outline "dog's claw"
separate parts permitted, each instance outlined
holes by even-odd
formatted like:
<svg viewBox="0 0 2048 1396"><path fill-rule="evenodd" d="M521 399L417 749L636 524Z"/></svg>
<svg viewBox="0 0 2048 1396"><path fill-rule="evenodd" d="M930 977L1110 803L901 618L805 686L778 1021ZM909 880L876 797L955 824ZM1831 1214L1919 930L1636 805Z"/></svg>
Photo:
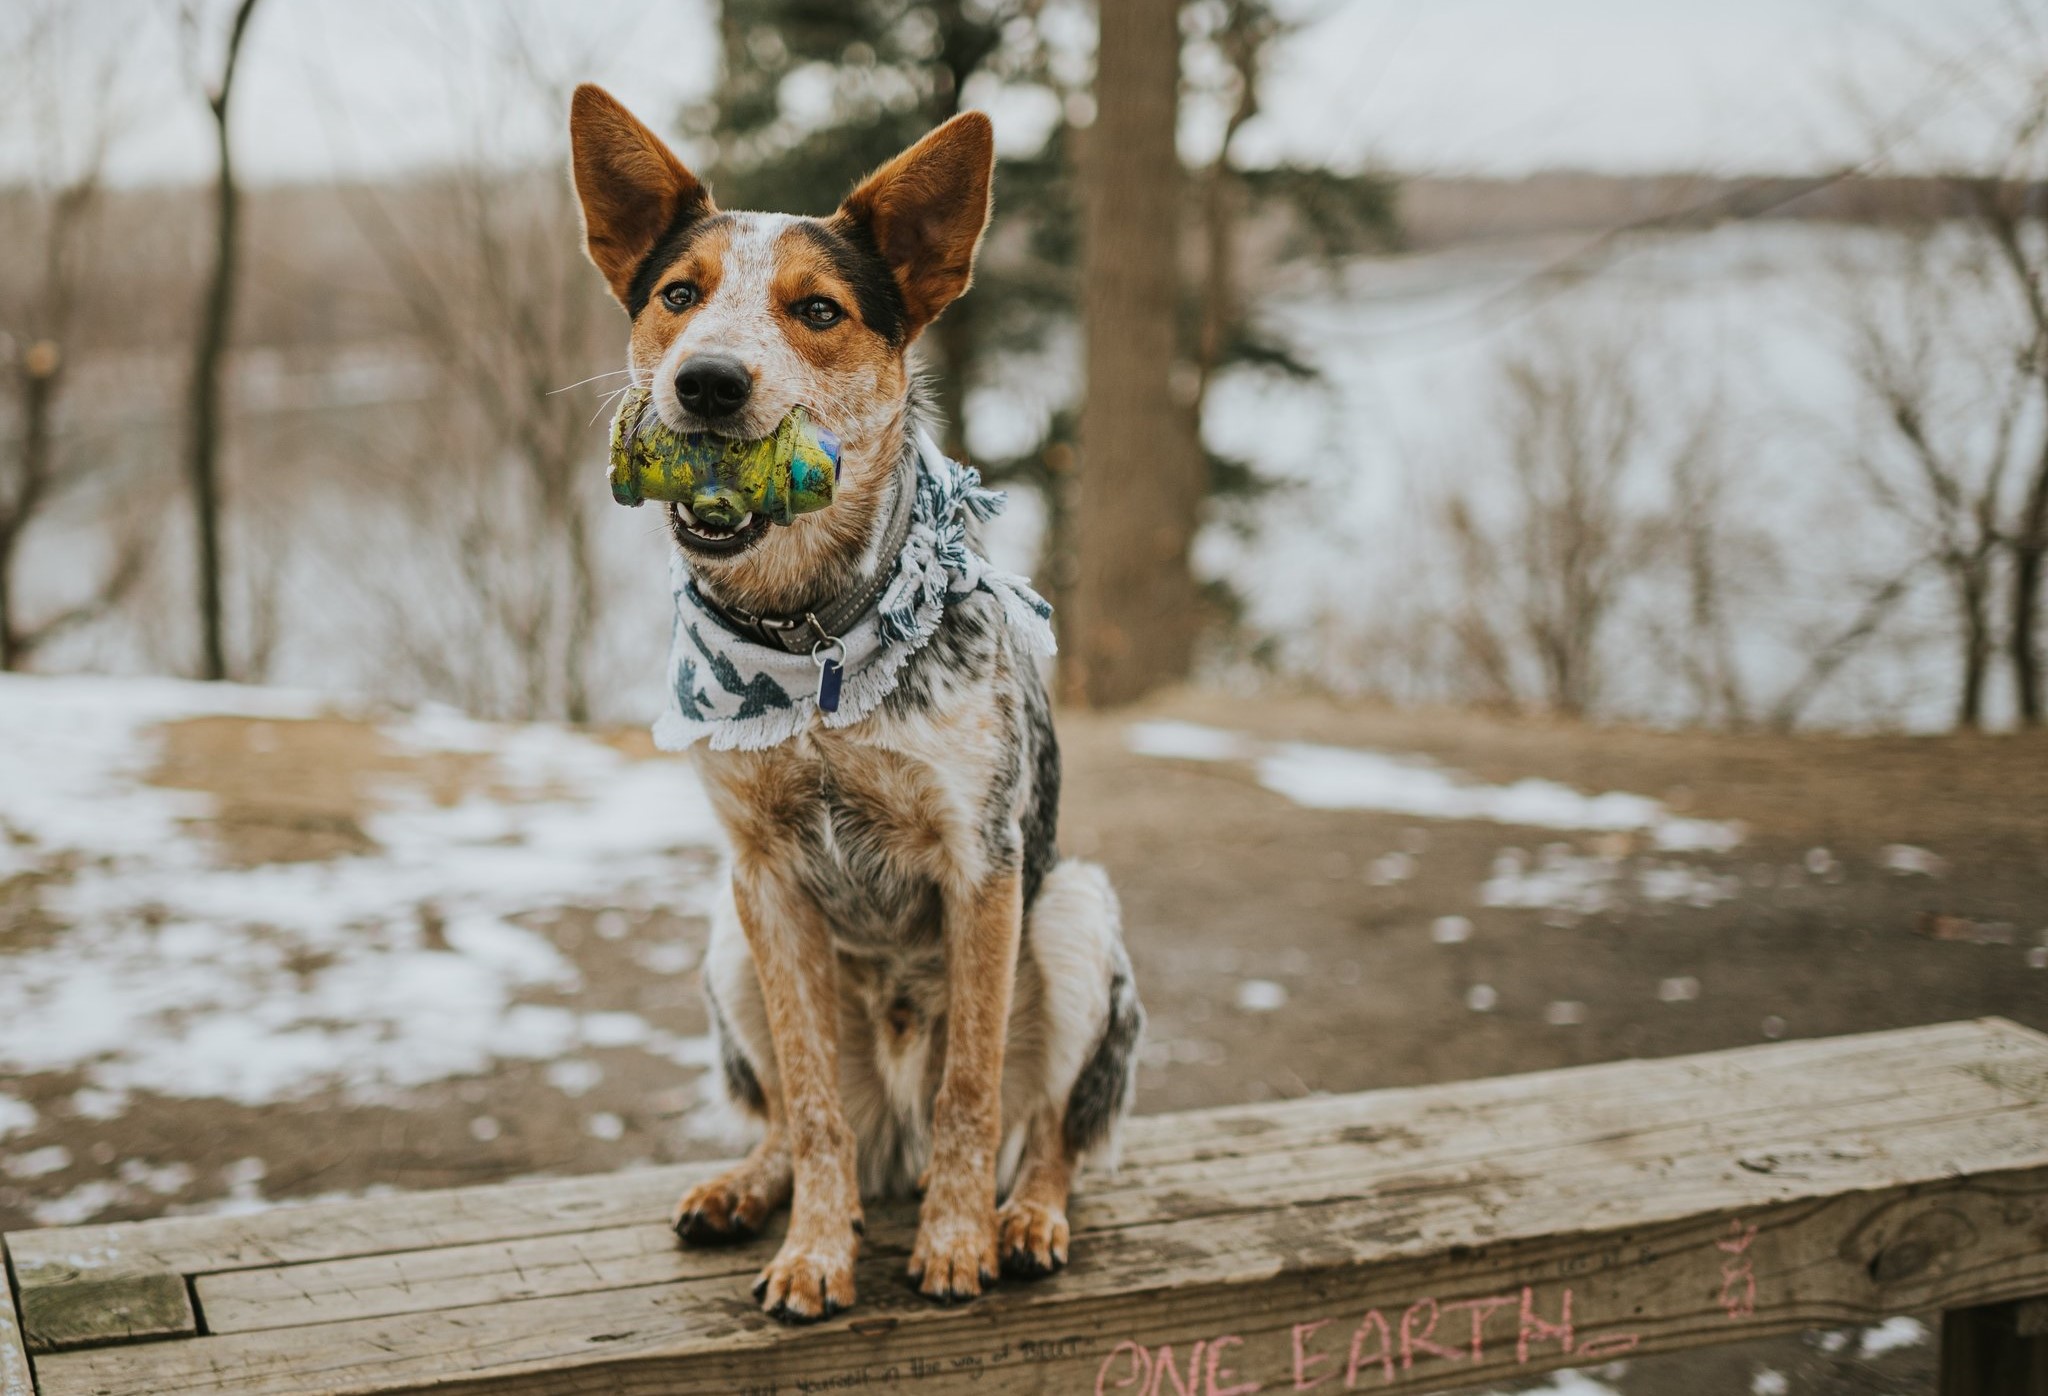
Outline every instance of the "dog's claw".
<svg viewBox="0 0 2048 1396"><path fill-rule="evenodd" d="M1053 1274L1065 1266L1068 1258L1069 1228L1063 1211L1040 1203L1013 1201L1001 1208L998 1218L1000 1233L999 1249L1003 1273L1017 1278L1034 1279Z"/></svg>

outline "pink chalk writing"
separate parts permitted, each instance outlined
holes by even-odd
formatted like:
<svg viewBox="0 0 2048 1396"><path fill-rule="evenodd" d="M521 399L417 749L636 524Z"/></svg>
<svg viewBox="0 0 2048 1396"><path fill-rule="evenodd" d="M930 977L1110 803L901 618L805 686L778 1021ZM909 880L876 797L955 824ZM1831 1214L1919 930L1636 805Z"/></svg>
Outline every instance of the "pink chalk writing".
<svg viewBox="0 0 2048 1396"><path fill-rule="evenodd" d="M1173 1396L1251 1396L1264 1388L1257 1380L1237 1381L1237 1373L1225 1364L1225 1355L1230 1347L1243 1345L1240 1337L1233 1334L1197 1341L1189 1353L1184 1368L1178 1364L1171 1344L1162 1344L1156 1351L1128 1340L1119 1342L1099 1367L1095 1387L1097 1396L1114 1391L1130 1391L1139 1396L1164 1396L1170 1386Z"/></svg>
<svg viewBox="0 0 2048 1396"><path fill-rule="evenodd" d="M1731 1219L1729 1237L1715 1242L1715 1247L1728 1257L1721 1265L1722 1283L1719 1296L1720 1305L1730 1320L1747 1319L1756 1311L1757 1285L1749 1250L1759 1233L1756 1225L1746 1225L1739 1219Z"/></svg>
<svg viewBox="0 0 2048 1396"><path fill-rule="evenodd" d="M1425 1296L1396 1313L1371 1307L1358 1320L1345 1347L1322 1332L1338 1320L1325 1317L1294 1323L1290 1330L1291 1390L1303 1393L1341 1381L1342 1390L1391 1385L1421 1365L1478 1365L1487 1361L1489 1340L1495 1345L1497 1363L1506 1361L1506 1344L1512 1339L1514 1365L1562 1357L1605 1360L1633 1350L1641 1340L1637 1333L1609 1334L1582 1342L1573 1321L1574 1295L1570 1286L1558 1291L1554 1309L1540 1300L1533 1285L1517 1292L1453 1300ZM1170 1342L1153 1348L1130 1341L1119 1342L1098 1367L1096 1396L1120 1391L1135 1396L1249 1396L1264 1389L1263 1382L1235 1371L1244 1340L1236 1334L1199 1340L1181 1356Z"/></svg>

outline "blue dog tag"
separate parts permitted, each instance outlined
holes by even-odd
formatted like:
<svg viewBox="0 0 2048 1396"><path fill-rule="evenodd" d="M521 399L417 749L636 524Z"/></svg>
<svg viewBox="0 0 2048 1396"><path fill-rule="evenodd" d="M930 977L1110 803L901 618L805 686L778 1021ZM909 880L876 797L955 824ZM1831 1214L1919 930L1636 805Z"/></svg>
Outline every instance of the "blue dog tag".
<svg viewBox="0 0 2048 1396"><path fill-rule="evenodd" d="M838 710L842 688L843 668L840 657L844 652L837 639L818 644L811 655L819 667L819 678L816 693L816 705L821 712L833 713Z"/></svg>

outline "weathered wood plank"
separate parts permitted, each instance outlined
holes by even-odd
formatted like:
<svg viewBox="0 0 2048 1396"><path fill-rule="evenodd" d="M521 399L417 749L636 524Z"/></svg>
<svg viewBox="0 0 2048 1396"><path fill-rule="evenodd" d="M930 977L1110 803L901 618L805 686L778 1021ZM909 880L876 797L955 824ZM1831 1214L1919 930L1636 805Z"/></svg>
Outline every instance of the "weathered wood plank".
<svg viewBox="0 0 2048 1396"><path fill-rule="evenodd" d="M126 1269L101 1264L92 1252L80 1252L68 1257L61 1252L30 1260L16 1259L22 1327L30 1350L39 1353L78 1347L192 1335L198 1331L186 1276L173 1271Z"/></svg>
<svg viewBox="0 0 2048 1396"><path fill-rule="evenodd" d="M0 1396L35 1396L29 1354L18 1320L15 1293L7 1271L5 1247L0 1247Z"/></svg>
<svg viewBox="0 0 2048 1396"><path fill-rule="evenodd" d="M1799 1199L1649 1225L1599 1228L1533 1241L1444 1248L1392 1264L1379 1257L1410 1225L1397 1203L1348 1201L1271 1216L1238 1215L1204 1229L1178 1224L1108 1233L1057 1283L1006 1289L966 1309L932 1308L894 1279L900 1256L865 1260L861 1311L799 1333L769 1322L724 1278L306 1328L62 1354L40 1360L45 1396L279 1396L303 1392L624 1393L786 1392L864 1387L945 1390L966 1371L987 1391L1093 1390L1144 1392L1161 1363L1218 1362L1218 1391L1252 1380L1279 1389L1297 1378L1340 1391L1354 1354L1366 1389L1432 1390L1620 1356L1752 1337L1817 1322L1867 1320L1887 1313L2001 1301L2043 1284L2048 1264L2038 1238L2048 1226L2048 1169L1817 1199Z"/></svg>
<svg viewBox="0 0 2048 1396"><path fill-rule="evenodd" d="M1126 1171L1177 1161L1216 1161L1250 1155L1268 1158L1349 1132L1376 1137L1418 1159L1439 1155L1445 1121L1475 1120L1475 1126L1517 1133L1554 1113L1557 1082L1576 1082L1572 1095L1591 1128L1634 1130L1683 1119L1673 1102L1713 1087L1749 1092L1752 1106L1798 1100L1808 1084L1853 1063L1868 1073L1954 1067L2008 1072L2016 1098L2048 1096L2048 1069L2041 1066L2041 1036L1994 1019L1832 1039L1773 1044L1688 1058L1605 1064L1489 1080L1134 1119L1127 1132ZM280 1209L242 1218L190 1218L13 1233L6 1238L19 1259L125 1276L165 1271L189 1275L501 1241L638 1224L663 1213L682 1189L719 1167L699 1163L606 1176L534 1181Z"/></svg>
<svg viewBox="0 0 2048 1396"><path fill-rule="evenodd" d="M1160 1148L1077 1210L1076 1265L1055 1282L1008 1287L964 1310L933 1310L909 1293L899 1277L912 1219L905 1210L876 1209L858 1311L799 1334L762 1319L736 1276L766 1258L767 1245L711 1257L671 1251L658 1222L571 1238L405 1254L389 1244L367 1258L200 1279L203 1310L258 1318L282 1284L317 1279L313 1324L41 1358L46 1396L313 1392L694 1392L916 1385L979 1370L986 1391L1175 1389L1198 1342L1203 1389L1296 1381L1340 1391L1356 1345L1360 1385L1422 1391L1640 1351L1730 1340L1815 1322L1994 1303L2048 1291L2048 1038L1993 1023L1959 1033L1917 1033L1728 1054L1318 1103L1351 1124L1304 1140L1302 1168L1280 1153L1205 1158L1202 1150ZM520 1299L491 1288L544 1261L565 1275L579 1262L602 1271L599 1289ZM358 1315L416 1283L435 1293L428 1310ZM1257 1142L1303 1124L1290 1106Z"/></svg>
<svg viewBox="0 0 2048 1396"><path fill-rule="evenodd" d="M1372 1131L1357 1139L1260 1158L1252 1169L1237 1160L1133 1164L1110 1190L1079 1199L1074 1215L1080 1249L1106 1230L1373 1195L1396 1184L1409 1197L1438 1191L1451 1197L1439 1230L1453 1237L1488 1220L1466 1209L1475 1178L1503 1174L1536 1180L1590 1148L1635 1172L1614 1180L1587 1204L1621 1206L1635 1198L1639 1179L1660 1190L1691 1165L1723 1172L1732 1164L1760 1190L1772 1179L1801 1190L1856 1185L1937 1171L1974 1121L2007 1136L2022 1128L2008 1092L1956 1067L1929 1070L1917 1064L1891 1074L1818 1077L1797 1103L1760 1111L1722 1091L1687 1098L1692 1118L1617 1133L1571 1109L1575 1093L1555 1092L1550 1113L1509 1132L1483 1107L1445 1121L1426 1168L1416 1163L1411 1142ZM636 1227L216 1274L196 1281L210 1332L225 1333L751 1272L764 1251L679 1251L663 1229L643 1223ZM2023 1140L2017 1151L1974 1153L1973 1157L2000 1167L2036 1161ZM2048 1107L2029 1117L2048 1135ZM1601 1110L1627 1103L1602 1100Z"/></svg>

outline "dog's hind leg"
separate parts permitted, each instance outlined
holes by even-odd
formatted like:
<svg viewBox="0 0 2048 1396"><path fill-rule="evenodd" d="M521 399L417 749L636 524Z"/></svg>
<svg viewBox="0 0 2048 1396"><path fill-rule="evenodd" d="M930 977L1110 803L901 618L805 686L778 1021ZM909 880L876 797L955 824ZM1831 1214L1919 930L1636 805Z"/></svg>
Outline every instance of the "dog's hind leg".
<svg viewBox="0 0 2048 1396"><path fill-rule="evenodd" d="M1074 1172L1089 1155L1114 1156L1118 1128L1128 1110L1144 1017L1122 941L1117 901L1104 873L1094 865L1067 860L1050 872L1029 914L1012 1026L1010 1069L1005 1075L1005 1116L1013 1147L1022 1144L1014 1182L998 1215L1000 1260L1006 1273L1028 1277L1049 1274L1068 1260L1067 1202Z"/></svg>
<svg viewBox="0 0 2048 1396"><path fill-rule="evenodd" d="M794 1169L781 1114L772 1047L759 979L737 914L728 896L716 911L704 967L704 987L726 1095L737 1109L764 1122L765 1135L741 1163L721 1175L689 1189L676 1205L672 1224L679 1237L696 1246L741 1241L757 1233L772 1213L790 1200Z"/></svg>

